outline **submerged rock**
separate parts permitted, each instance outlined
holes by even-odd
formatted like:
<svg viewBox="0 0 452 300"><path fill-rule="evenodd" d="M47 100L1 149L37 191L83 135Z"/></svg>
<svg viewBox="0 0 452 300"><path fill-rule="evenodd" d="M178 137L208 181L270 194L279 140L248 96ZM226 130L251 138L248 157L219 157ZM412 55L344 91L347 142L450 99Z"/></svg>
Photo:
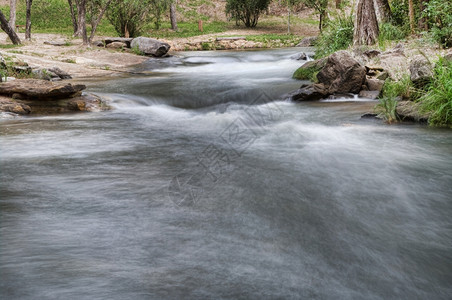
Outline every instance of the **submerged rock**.
<svg viewBox="0 0 452 300"><path fill-rule="evenodd" d="M25 79L21 80L15 80L11 82L1 83L0 86L0 94L12 97L18 99L48 99L46 100L69 98L79 96L86 87L85 85L73 85L69 83L65 84L58 84L44 80L34 79Z"/></svg>
<svg viewBox="0 0 452 300"><path fill-rule="evenodd" d="M131 48L136 48L140 51L146 55L154 56L157 57L161 57L165 55L166 55L170 48L170 46L168 43L162 42L158 40L144 37L138 37L134 39L133 39L131 43Z"/></svg>
<svg viewBox="0 0 452 300"><path fill-rule="evenodd" d="M291 56L290 58L293 60L307 60L307 56L306 53L302 52L298 53L297 53Z"/></svg>

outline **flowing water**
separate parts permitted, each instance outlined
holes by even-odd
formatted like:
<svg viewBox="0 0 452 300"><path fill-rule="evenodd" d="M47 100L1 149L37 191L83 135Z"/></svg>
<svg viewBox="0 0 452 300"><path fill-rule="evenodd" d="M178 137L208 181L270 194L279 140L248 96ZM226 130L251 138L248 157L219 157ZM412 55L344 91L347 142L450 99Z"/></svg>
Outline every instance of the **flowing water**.
<svg viewBox="0 0 452 300"><path fill-rule="evenodd" d="M92 82L88 89L110 99L115 110L106 112L0 120L0 213L0 299L452 299L452 131L418 125L387 125L379 121L359 119L362 114L372 108L376 102L340 99L311 103L286 102L280 96L301 85L289 77L301 63L288 59L297 49L268 51L184 53L167 60L151 60L136 69L141 74Z"/></svg>

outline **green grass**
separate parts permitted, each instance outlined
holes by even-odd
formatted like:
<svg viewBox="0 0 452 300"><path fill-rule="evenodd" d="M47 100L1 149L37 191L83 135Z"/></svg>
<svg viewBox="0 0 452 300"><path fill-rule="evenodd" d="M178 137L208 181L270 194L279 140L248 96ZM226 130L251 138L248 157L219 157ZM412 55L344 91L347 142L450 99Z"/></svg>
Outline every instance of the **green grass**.
<svg viewBox="0 0 452 300"><path fill-rule="evenodd" d="M211 34L224 32L231 29L235 27L230 23L218 21L211 22L203 22L203 30L201 33L198 29L198 22L178 22L178 31L176 32L171 29L171 24L168 22L163 22L161 27L159 30L151 29L146 33L146 35L158 38L183 38L201 35L206 34Z"/></svg>
<svg viewBox="0 0 452 300"><path fill-rule="evenodd" d="M318 74L320 70L317 66L313 66L311 67L306 68L301 67L296 70L293 75L294 80L295 79L304 80L309 80L313 82L317 82L317 74Z"/></svg>
<svg viewBox="0 0 452 300"><path fill-rule="evenodd" d="M0 48L2 49L6 49L17 48L23 46L23 45L6 44L0 44Z"/></svg>
<svg viewBox="0 0 452 300"><path fill-rule="evenodd" d="M327 22L326 27L320 35L316 42L316 46L317 48L315 57L319 58L327 56L339 50L346 49L352 45L353 39L353 30L354 26L353 21L353 16L338 16L334 19Z"/></svg>
<svg viewBox="0 0 452 300"><path fill-rule="evenodd" d="M426 94L419 98L421 112L430 113L429 124L436 126L443 126L452 127L452 62L448 62L441 58L436 65L434 71L434 79L426 88Z"/></svg>
<svg viewBox="0 0 452 300"><path fill-rule="evenodd" d="M390 97L386 96L380 99L379 98L379 102L374 108L375 112L379 114L379 117L383 118L387 123L391 123L399 121L399 118L396 111L398 101L395 100L395 97Z"/></svg>

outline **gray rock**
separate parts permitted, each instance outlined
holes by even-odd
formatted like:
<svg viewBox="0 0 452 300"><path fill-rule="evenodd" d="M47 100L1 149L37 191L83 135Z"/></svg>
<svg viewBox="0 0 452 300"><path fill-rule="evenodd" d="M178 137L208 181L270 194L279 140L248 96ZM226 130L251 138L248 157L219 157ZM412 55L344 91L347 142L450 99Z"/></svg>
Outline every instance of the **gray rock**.
<svg viewBox="0 0 452 300"><path fill-rule="evenodd" d="M397 103L396 112L402 121L406 121L423 122L423 123L427 122L430 116L428 113L420 113L419 108L419 104L418 102L408 101L401 101Z"/></svg>
<svg viewBox="0 0 452 300"><path fill-rule="evenodd" d="M46 41L43 43L47 45L58 46L65 46L69 44L67 42L57 41Z"/></svg>
<svg viewBox="0 0 452 300"><path fill-rule="evenodd" d="M300 43L295 46L297 47L313 47L317 39L317 37L305 37L307 38L303 38Z"/></svg>
<svg viewBox="0 0 452 300"><path fill-rule="evenodd" d="M59 76L52 72L46 69L38 69L32 71L33 75L34 78L39 79L50 81L53 78L59 78Z"/></svg>
<svg viewBox="0 0 452 300"><path fill-rule="evenodd" d="M376 79L385 81L389 76L389 73L386 71L382 71L384 72L378 72L376 76Z"/></svg>
<svg viewBox="0 0 452 300"><path fill-rule="evenodd" d="M304 52L300 52L300 53L295 54L290 57L291 59L296 60L307 60L307 56Z"/></svg>
<svg viewBox="0 0 452 300"><path fill-rule="evenodd" d="M421 56L416 56L411 62L409 67L410 73L410 78L411 80L416 86L421 87L432 80L433 76L433 67L431 64L425 57Z"/></svg>
<svg viewBox="0 0 452 300"><path fill-rule="evenodd" d="M139 48L137 49L147 55L158 57L161 57L165 55L166 55L170 48L170 45L166 43L154 39L143 37L138 37L134 39L133 39L131 43L131 48Z"/></svg>
<svg viewBox="0 0 452 300"><path fill-rule="evenodd" d="M66 72L55 66L53 67L48 69L48 71L55 73L59 78L64 79L72 79L72 76Z"/></svg>
<svg viewBox="0 0 452 300"><path fill-rule="evenodd" d="M91 45L98 47L105 47L105 43L102 41L95 41L91 43L93 44Z"/></svg>
<svg viewBox="0 0 452 300"><path fill-rule="evenodd" d="M293 101L311 101L323 99L329 95L327 90L323 84L312 84L308 85L303 86L299 89L295 91L288 94L286 98L288 98Z"/></svg>
<svg viewBox="0 0 452 300"><path fill-rule="evenodd" d="M384 81L383 80L368 78L366 82L368 87L369 91L376 91L380 92L382 90L384 83Z"/></svg>
<svg viewBox="0 0 452 300"><path fill-rule="evenodd" d="M364 83L366 78L366 68L353 58L349 52L345 51L338 51L328 57L326 64L317 75L318 83L323 83L328 89L328 94L339 93L359 93L361 87Z"/></svg>
<svg viewBox="0 0 452 300"><path fill-rule="evenodd" d="M121 43L125 43L126 45L126 47L131 48L131 44L133 40L133 38L126 38L115 37L111 38L105 38L103 42L104 44L105 45L106 45L117 42Z"/></svg>
<svg viewBox="0 0 452 300"><path fill-rule="evenodd" d="M22 80L15 80L11 82L2 83L0 86L0 95L4 95L19 99L36 99L40 100L42 99L49 100L69 98L79 96L86 87L85 85L58 84L48 81L36 79L24 79Z"/></svg>
<svg viewBox="0 0 452 300"><path fill-rule="evenodd" d="M379 91L375 91L373 90L369 91L361 90L359 93L359 97L364 98L370 99L374 100L377 99L380 93Z"/></svg>
<svg viewBox="0 0 452 300"><path fill-rule="evenodd" d="M106 48L114 49L118 49L127 48L127 44L122 42L111 42L113 43L108 43L106 46Z"/></svg>
<svg viewBox="0 0 452 300"><path fill-rule="evenodd" d="M381 51L373 49L369 50L368 50L363 53L365 55L369 58L373 58L379 56L381 53Z"/></svg>

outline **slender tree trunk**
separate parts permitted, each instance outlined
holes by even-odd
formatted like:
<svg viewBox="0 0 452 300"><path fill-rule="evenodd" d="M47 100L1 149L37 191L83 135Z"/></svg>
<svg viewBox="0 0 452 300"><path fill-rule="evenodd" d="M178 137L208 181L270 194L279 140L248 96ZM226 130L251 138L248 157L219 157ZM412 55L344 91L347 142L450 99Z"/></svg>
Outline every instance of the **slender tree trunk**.
<svg viewBox="0 0 452 300"><path fill-rule="evenodd" d="M70 6L71 17L73 25L74 31L74 36L76 35L78 31L78 27L76 11L74 10L74 6L72 0L68 0L69 8Z"/></svg>
<svg viewBox="0 0 452 300"><path fill-rule="evenodd" d="M86 28L86 0L77 0L78 2L77 12L78 14L78 29L77 36L81 36L83 40L83 45L89 45L89 43Z"/></svg>
<svg viewBox="0 0 452 300"><path fill-rule="evenodd" d="M423 17L419 19L419 21L418 26L420 30L422 30L426 31L429 29L428 26L428 21L426 17ZM426 8L426 4L427 4L429 0L420 0L419 3L419 7L421 12L423 12Z"/></svg>
<svg viewBox="0 0 452 300"><path fill-rule="evenodd" d="M374 3L375 8L377 12L377 17L380 22L388 22L391 20L392 16L391 7L390 9L389 1L387 0L375 0Z"/></svg>
<svg viewBox="0 0 452 300"><path fill-rule="evenodd" d="M0 11L0 24L3 31L5 31L13 43L14 44L21 44L21 42L18 36L14 30L9 24L6 18L1 10Z"/></svg>
<svg viewBox="0 0 452 300"><path fill-rule="evenodd" d="M97 19L96 20L92 25L92 28L90 36L88 40L89 44L91 44L94 37L95 33L97 29L98 24L101 22L102 18L111 2L112 2L112 0L108 0L107 2L100 12Z"/></svg>
<svg viewBox="0 0 452 300"><path fill-rule="evenodd" d="M291 15L291 8L289 4L288 11L288 34L292 33L291 32L291 27L290 29L291 23L291 19L290 21Z"/></svg>
<svg viewBox="0 0 452 300"><path fill-rule="evenodd" d="M27 40L31 40L31 14L32 0L26 0L26 26L25 39Z"/></svg>
<svg viewBox="0 0 452 300"><path fill-rule="evenodd" d="M375 44L378 38L379 32L378 23L375 11L373 0L359 0L358 4L354 35L354 45L370 45Z"/></svg>
<svg viewBox="0 0 452 300"><path fill-rule="evenodd" d="M173 1L170 6L170 14L171 24L172 30L177 31L178 29L177 22L176 9L176 5L175 1Z"/></svg>
<svg viewBox="0 0 452 300"><path fill-rule="evenodd" d="M16 6L17 0L10 0L10 6L9 23L10 27L14 29L12 30L15 30L16 22Z"/></svg>
<svg viewBox="0 0 452 300"><path fill-rule="evenodd" d="M414 7L413 0L410 0L408 1L409 5L409 16L410 28L411 34L414 34L415 32L415 24Z"/></svg>

